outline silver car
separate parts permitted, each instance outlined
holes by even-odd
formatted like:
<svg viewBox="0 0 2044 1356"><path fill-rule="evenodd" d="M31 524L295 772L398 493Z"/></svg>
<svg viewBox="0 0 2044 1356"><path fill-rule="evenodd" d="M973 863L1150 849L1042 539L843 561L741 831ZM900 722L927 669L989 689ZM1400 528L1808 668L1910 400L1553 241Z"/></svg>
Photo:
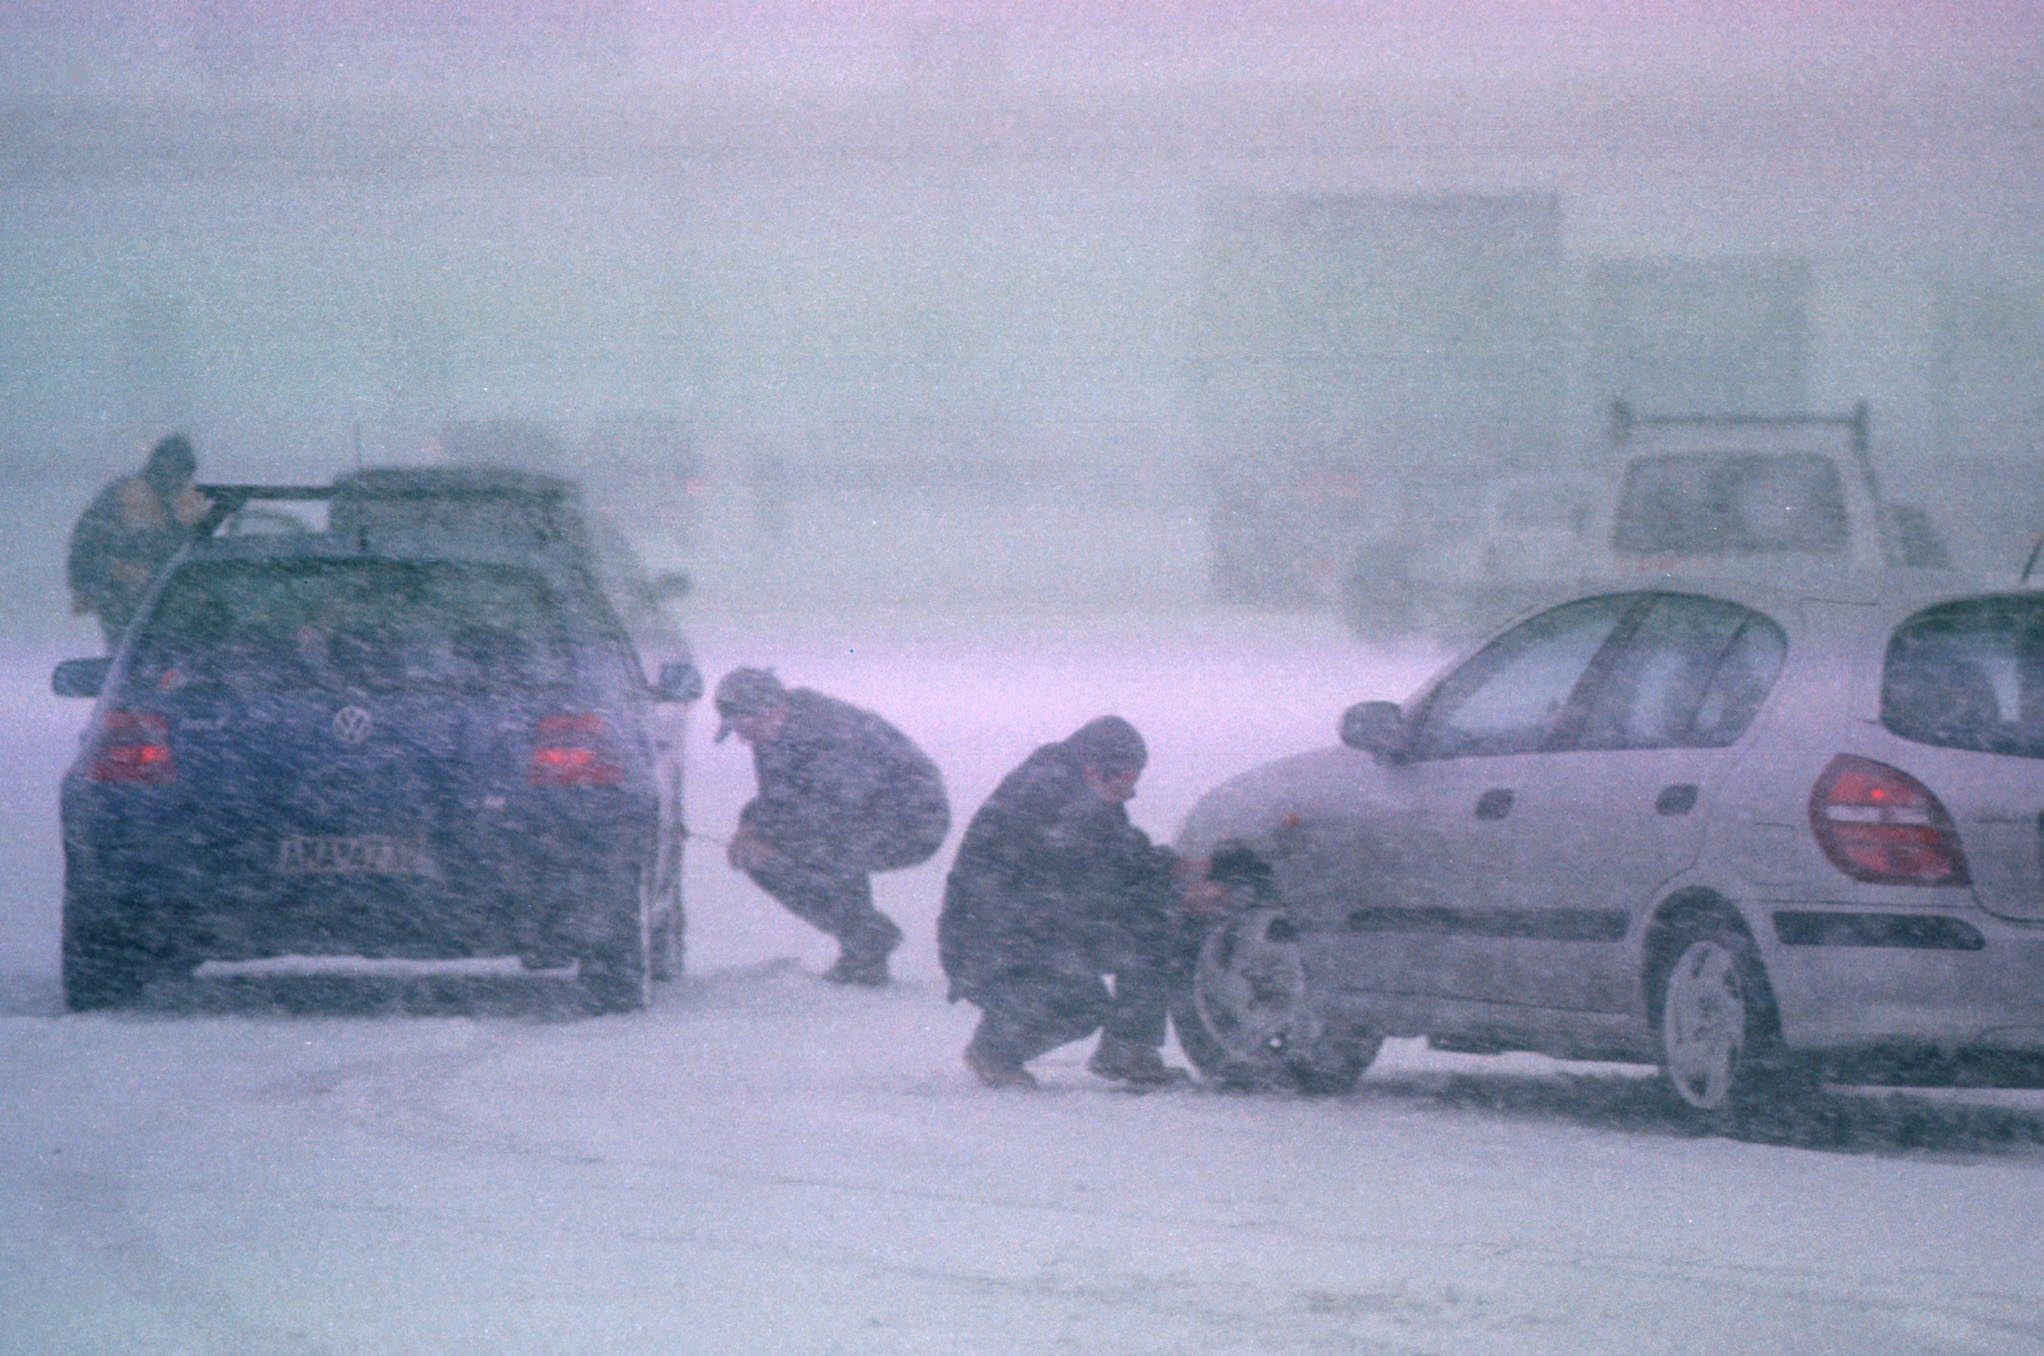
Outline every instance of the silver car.
<svg viewBox="0 0 2044 1356"><path fill-rule="evenodd" d="M1342 714L1339 745L1259 767L1209 792L1187 816L1177 846L1228 887L1229 908L1209 924L1173 1013L1187 1053L1210 1079L1338 1091L1352 1086L1386 1036L1426 1036L1437 1047L1658 1063L1681 1104L1719 1118L1821 1071L2037 1084L2044 1054L2044 592L1983 593L1924 573L1802 587L1670 584L1582 597L1523 619L1475 647L1404 702L1364 701Z"/></svg>

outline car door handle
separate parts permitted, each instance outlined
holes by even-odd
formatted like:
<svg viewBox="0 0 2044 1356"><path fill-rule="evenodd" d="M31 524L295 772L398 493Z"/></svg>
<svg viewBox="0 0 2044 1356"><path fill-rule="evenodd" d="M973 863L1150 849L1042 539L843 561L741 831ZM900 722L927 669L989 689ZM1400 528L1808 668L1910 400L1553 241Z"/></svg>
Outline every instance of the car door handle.
<svg viewBox="0 0 2044 1356"><path fill-rule="evenodd" d="M1679 816L1687 814L1696 804L1698 797L1698 787L1694 784L1672 784L1661 789L1654 803L1656 813L1663 816Z"/></svg>
<svg viewBox="0 0 2044 1356"><path fill-rule="evenodd" d="M1506 788L1494 788L1484 792L1477 800L1475 806L1475 817L1481 820L1501 820L1509 814L1514 802L1514 792Z"/></svg>

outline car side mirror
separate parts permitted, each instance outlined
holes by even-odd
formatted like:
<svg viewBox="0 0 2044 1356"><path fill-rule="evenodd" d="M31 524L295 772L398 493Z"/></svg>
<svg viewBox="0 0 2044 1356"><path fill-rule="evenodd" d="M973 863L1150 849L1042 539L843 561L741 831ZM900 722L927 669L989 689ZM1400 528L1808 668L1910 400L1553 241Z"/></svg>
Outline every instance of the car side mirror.
<svg viewBox="0 0 2044 1356"><path fill-rule="evenodd" d="M692 662L679 661L662 664L655 687L655 697L659 701L689 703L700 699L705 689L704 681L700 672Z"/></svg>
<svg viewBox="0 0 2044 1356"><path fill-rule="evenodd" d="M692 577L687 571L679 570L662 571L651 579L654 594L663 601L677 602L689 596L692 591Z"/></svg>
<svg viewBox="0 0 2044 1356"><path fill-rule="evenodd" d="M57 665L52 676L52 691L56 696L71 698L96 698L101 694L111 663L110 657L101 657L65 660Z"/></svg>
<svg viewBox="0 0 2044 1356"><path fill-rule="evenodd" d="M1399 704L1387 701L1366 701L1351 706L1343 714L1340 727L1340 738L1344 745L1387 759L1397 759L1403 756L1408 742L1407 731Z"/></svg>

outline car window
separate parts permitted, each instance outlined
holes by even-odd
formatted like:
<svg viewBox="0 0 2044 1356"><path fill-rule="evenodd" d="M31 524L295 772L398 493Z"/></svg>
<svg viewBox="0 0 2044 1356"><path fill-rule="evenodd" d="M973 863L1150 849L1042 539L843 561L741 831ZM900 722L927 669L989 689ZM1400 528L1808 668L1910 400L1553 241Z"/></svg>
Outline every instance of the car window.
<svg viewBox="0 0 2044 1356"><path fill-rule="evenodd" d="M1636 595L1611 595L1566 604L1520 624L1478 652L1437 687L1417 719L1411 753L1419 759L1534 752L1548 746L1597 655L1638 600Z"/></svg>
<svg viewBox="0 0 2044 1356"><path fill-rule="evenodd" d="M1784 632L1774 622L1738 604L1699 596L1670 594L1655 597L1612 660L1585 716L1575 746L1589 750L1721 746L1733 742L1748 725L1778 673L1786 647Z"/></svg>
<svg viewBox="0 0 2044 1356"><path fill-rule="evenodd" d="M1612 543L1621 552L1719 555L1793 552L1837 554L1849 546L1849 526L1844 489L1837 467L1828 458L1812 453L1775 454L1736 453L1673 455L1643 458L1626 469Z"/></svg>
<svg viewBox="0 0 2044 1356"><path fill-rule="evenodd" d="M1721 747L1735 742L1751 723L1780 674L1787 649L1787 636L1779 625L1758 613L1749 614L1706 689L1693 720L1687 744L1694 747Z"/></svg>
<svg viewBox="0 0 2044 1356"><path fill-rule="evenodd" d="M171 579L138 640L137 669L144 681L162 681L166 674L285 684L330 682L373 688L428 685L500 687L552 685L572 680L574 660L562 605L538 574L523 570L441 563L293 561L287 562L208 562L191 565Z"/></svg>
<svg viewBox="0 0 2044 1356"><path fill-rule="evenodd" d="M513 544L536 550L551 548L560 538L559 516L549 500L535 495L465 493L450 492L438 493L340 493L330 509L329 530L345 535L367 532L433 540Z"/></svg>
<svg viewBox="0 0 2044 1356"><path fill-rule="evenodd" d="M2044 757L2044 596L2011 596L1974 599L1941 605L1916 614L1896 630L1889 643L1883 670L1882 722L1892 733L1915 742L2033 758Z"/></svg>

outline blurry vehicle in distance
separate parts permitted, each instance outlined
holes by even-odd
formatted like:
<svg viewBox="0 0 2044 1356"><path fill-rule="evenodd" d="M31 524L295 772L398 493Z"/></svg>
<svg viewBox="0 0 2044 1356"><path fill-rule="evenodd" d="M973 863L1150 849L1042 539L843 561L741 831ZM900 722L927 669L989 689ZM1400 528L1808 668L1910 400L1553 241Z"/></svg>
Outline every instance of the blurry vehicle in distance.
<svg viewBox="0 0 2044 1356"><path fill-rule="evenodd" d="M1677 1102L1716 1122L1806 1085L1813 1070L1866 1080L2044 1085L2044 592L1980 592L1950 575L1894 570L1813 590L1729 583L1590 594L1529 617L1474 647L1403 703L1364 701L1342 714L1341 745L1268 763L1207 793L1185 819L1176 846L1229 888L1234 908L1209 931L1174 1010L1183 1046L1209 1079L1336 1091L1352 1085L1385 1037L1425 1036L1442 1049L1658 1063Z"/></svg>
<svg viewBox="0 0 2044 1356"><path fill-rule="evenodd" d="M1586 532L1597 487L1583 478L1556 473L1511 472L1462 492L1460 504L1412 514L1401 531L1376 533L1359 543L1344 575L1341 596L1342 615L1360 636L1371 638L1417 631L1453 637L1477 634L1533 604L1570 592L1580 579L1588 540Z"/></svg>
<svg viewBox="0 0 2044 1356"><path fill-rule="evenodd" d="M582 476L598 484L620 479L632 485L631 501L613 506L621 513L631 514L630 524L641 541L657 541L683 562L692 562L709 487L709 467L689 422L676 417L642 413L603 419L592 426L578 445L576 468Z"/></svg>
<svg viewBox="0 0 2044 1356"><path fill-rule="evenodd" d="M1590 577L1691 576L1701 573L1764 576L1785 566L1811 562L1857 569L1949 567L1951 558L1926 508L1885 501L1870 456L1868 408L1863 402L1846 415L1638 415L1622 400L1613 405L1612 442L1622 457L1595 531L1597 552L1587 572Z"/></svg>
<svg viewBox="0 0 2044 1356"><path fill-rule="evenodd" d="M434 460L453 466L489 466L552 474L566 472L568 451L563 439L547 423L514 417L451 419L441 424L429 445Z"/></svg>
<svg viewBox="0 0 2044 1356"><path fill-rule="evenodd" d="M443 503L414 472L363 472L326 488L209 486L221 520L253 501L329 500L327 530L218 536L197 541L166 572L129 637L112 659L63 661L52 678L57 694L99 700L60 797L65 870L61 963L67 1004L80 1010L125 1004L209 961L326 954L437 959L516 955L531 969L577 965L587 999L600 1011L643 1006L653 980L679 971L684 925L681 879L684 710L703 686L684 650L648 676L587 553L514 511L531 503L499 500Z"/></svg>
<svg viewBox="0 0 2044 1356"><path fill-rule="evenodd" d="M1217 602L1283 607L1330 603L1337 597L1350 550L1378 509L1381 490L1377 478L1360 461L1324 453L1296 462L1261 457L1209 468L1213 494L1208 522L1210 596Z"/></svg>

